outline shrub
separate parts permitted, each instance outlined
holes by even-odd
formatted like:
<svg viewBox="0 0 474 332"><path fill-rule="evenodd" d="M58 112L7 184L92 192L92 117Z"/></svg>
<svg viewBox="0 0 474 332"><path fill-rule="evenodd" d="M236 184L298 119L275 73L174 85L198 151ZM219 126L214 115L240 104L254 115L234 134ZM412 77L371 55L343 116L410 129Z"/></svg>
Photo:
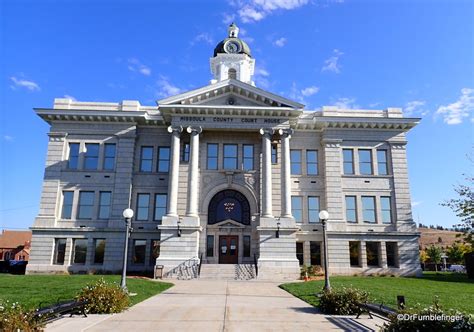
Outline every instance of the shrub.
<svg viewBox="0 0 474 332"><path fill-rule="evenodd" d="M385 332L424 331L434 332L455 331L474 331L474 326L471 317L455 310L443 310L436 299L433 305L427 308L412 308L399 311L397 315L393 315L389 316L390 322L383 325L381 331Z"/></svg>
<svg viewBox="0 0 474 332"><path fill-rule="evenodd" d="M122 311L129 306L129 295L124 291L115 283L107 283L102 277L99 280L84 287L76 297L76 299L83 301L87 301L86 309L87 313L100 314L117 313Z"/></svg>
<svg viewBox="0 0 474 332"><path fill-rule="evenodd" d="M324 290L320 298L319 305L320 310L325 314L340 315L352 315L358 313L358 308L357 303L366 302L368 297L368 293L354 288L347 288L343 287L339 289Z"/></svg>
<svg viewBox="0 0 474 332"><path fill-rule="evenodd" d="M43 331L44 324L34 317L34 310L27 310L17 303L10 303L8 300L4 303L0 303L0 331L8 332L19 331L23 331L27 332L34 331Z"/></svg>

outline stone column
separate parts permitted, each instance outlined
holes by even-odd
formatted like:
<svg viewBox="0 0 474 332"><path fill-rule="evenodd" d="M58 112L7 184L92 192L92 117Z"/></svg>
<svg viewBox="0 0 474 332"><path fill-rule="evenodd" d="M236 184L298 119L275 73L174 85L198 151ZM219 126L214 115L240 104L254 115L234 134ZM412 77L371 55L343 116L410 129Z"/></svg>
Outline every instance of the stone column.
<svg viewBox="0 0 474 332"><path fill-rule="evenodd" d="M191 135L190 144L190 158L188 172L187 204L186 216L191 216L198 217L198 196L199 174L199 135L202 131L202 127L188 127L187 132Z"/></svg>
<svg viewBox="0 0 474 332"><path fill-rule="evenodd" d="M179 168L180 146L180 135L183 129L181 126L168 126L168 132L172 134L171 137L171 145L170 166L169 175L168 198L168 205L167 216L177 216L178 187L179 185Z"/></svg>
<svg viewBox="0 0 474 332"><path fill-rule="evenodd" d="M294 131L290 128L286 129L280 129L279 133L281 136L282 158L281 177L281 218L292 218L291 195L291 171L290 150L289 141Z"/></svg>
<svg viewBox="0 0 474 332"><path fill-rule="evenodd" d="M263 128L259 130L262 137L262 210L261 217L271 218L273 217L272 204L272 183L271 160L271 137L274 133L273 129L269 128Z"/></svg>

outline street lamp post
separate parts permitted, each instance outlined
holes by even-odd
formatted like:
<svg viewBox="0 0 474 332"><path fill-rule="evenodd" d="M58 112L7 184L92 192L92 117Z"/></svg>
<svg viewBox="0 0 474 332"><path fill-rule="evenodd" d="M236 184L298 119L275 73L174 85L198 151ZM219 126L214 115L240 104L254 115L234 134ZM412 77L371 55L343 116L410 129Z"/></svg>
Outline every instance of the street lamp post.
<svg viewBox="0 0 474 332"><path fill-rule="evenodd" d="M123 217L125 218L126 228L125 240L124 251L123 264L121 282L121 288L125 291L127 292L126 281L127 260L128 252L128 246L131 229L131 219L133 218L134 212L132 209L128 208L123 211Z"/></svg>
<svg viewBox="0 0 474 332"><path fill-rule="evenodd" d="M323 242L324 260L325 282L323 290L327 290L329 291L331 289L330 284L329 278L328 259L327 237L326 232L326 223L329 217L329 213L325 210L321 210L319 214L319 218L321 222L322 226L323 234Z"/></svg>

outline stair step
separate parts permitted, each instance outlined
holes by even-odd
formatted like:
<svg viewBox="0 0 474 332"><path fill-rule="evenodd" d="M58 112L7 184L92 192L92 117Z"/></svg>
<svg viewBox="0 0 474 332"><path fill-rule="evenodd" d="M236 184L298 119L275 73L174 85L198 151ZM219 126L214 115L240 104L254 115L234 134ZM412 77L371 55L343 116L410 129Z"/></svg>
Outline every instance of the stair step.
<svg viewBox="0 0 474 332"><path fill-rule="evenodd" d="M250 264L203 264L201 267L200 279L232 280L250 280L256 278L254 265Z"/></svg>

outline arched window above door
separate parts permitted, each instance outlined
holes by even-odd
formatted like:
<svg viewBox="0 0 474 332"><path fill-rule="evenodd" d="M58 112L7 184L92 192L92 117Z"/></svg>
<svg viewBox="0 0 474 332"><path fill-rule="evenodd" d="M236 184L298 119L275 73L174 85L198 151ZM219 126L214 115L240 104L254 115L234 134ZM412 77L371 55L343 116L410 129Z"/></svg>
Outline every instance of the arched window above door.
<svg viewBox="0 0 474 332"><path fill-rule="evenodd" d="M245 225L250 225L250 206L248 201L244 195L237 191L233 190L223 190L215 195L210 201L208 211L208 224L215 224L222 221L230 219Z"/></svg>

